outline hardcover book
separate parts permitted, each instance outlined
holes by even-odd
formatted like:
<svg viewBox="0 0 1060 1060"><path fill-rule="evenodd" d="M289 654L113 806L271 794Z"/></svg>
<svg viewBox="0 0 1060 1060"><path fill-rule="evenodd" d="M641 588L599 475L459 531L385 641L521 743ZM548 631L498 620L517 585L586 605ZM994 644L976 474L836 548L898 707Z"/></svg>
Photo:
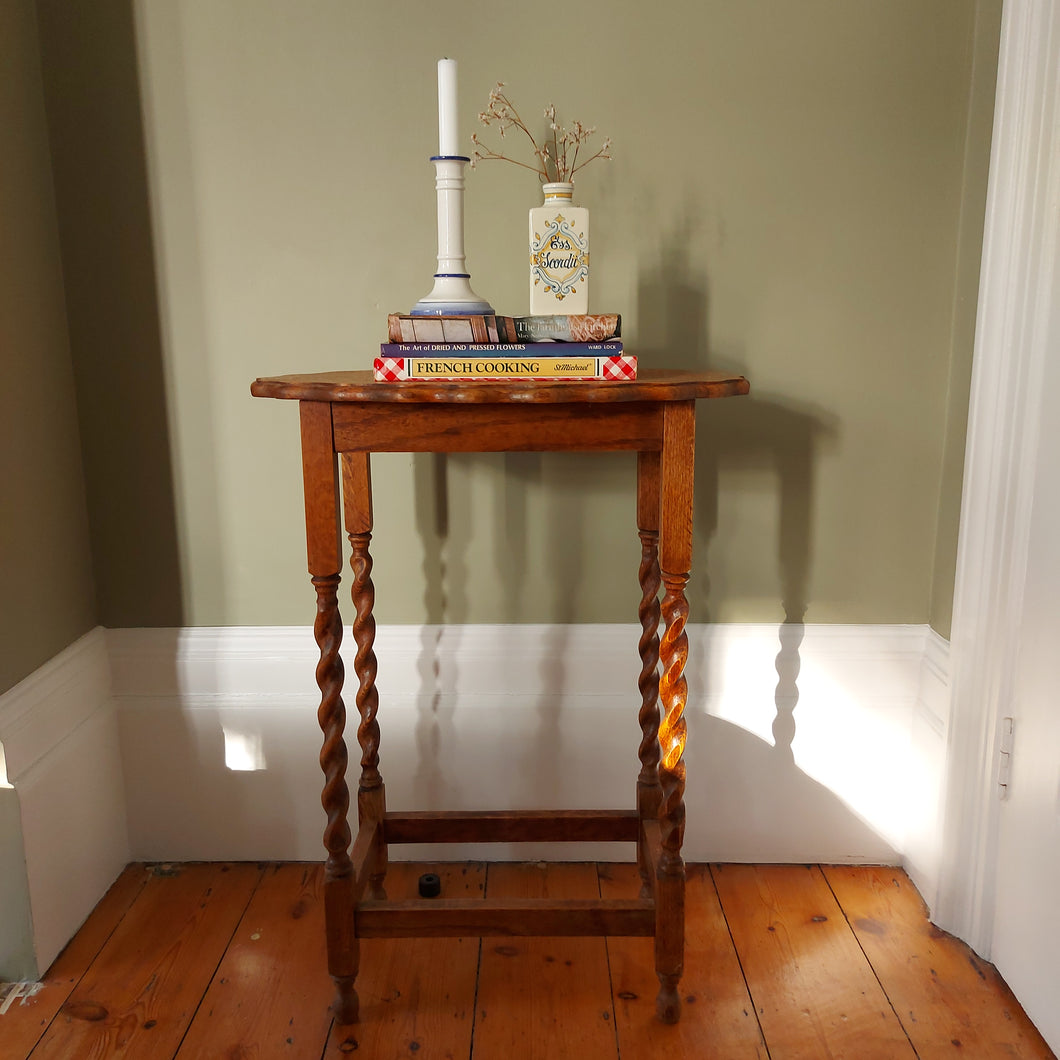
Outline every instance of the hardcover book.
<svg viewBox="0 0 1060 1060"><path fill-rule="evenodd" d="M383 356L437 355L472 357L482 359L499 355L508 357L525 354L549 357L568 357L590 355L614 355L623 352L622 340L613 339L605 342L574 342L558 344L524 343L410 342L380 344L380 351Z"/></svg>
<svg viewBox="0 0 1060 1060"><path fill-rule="evenodd" d="M435 316L415 316L404 314L388 314L388 336L390 342L444 342L477 343L515 341L515 329L508 329L509 318L478 314Z"/></svg>
<svg viewBox="0 0 1060 1060"><path fill-rule="evenodd" d="M543 357L515 353L502 356L480 357L457 354L437 354L433 356L403 355L382 355L374 361L374 377L377 381L392 382L411 380L472 380L509 379L544 380L590 380L619 381L636 379L637 357L620 353L600 355L547 356Z"/></svg>
<svg viewBox="0 0 1060 1060"><path fill-rule="evenodd" d="M565 342L599 342L619 337L621 333L621 317L617 314L573 314L569 315L547 315L516 317L511 318L517 341L524 342L560 341Z"/></svg>
<svg viewBox="0 0 1060 1060"><path fill-rule="evenodd" d="M490 315L415 316L405 314L388 314L388 334L390 342L458 342L462 343L559 341L566 342L599 342L619 337L621 333L621 316L617 314L554 315L517 317Z"/></svg>

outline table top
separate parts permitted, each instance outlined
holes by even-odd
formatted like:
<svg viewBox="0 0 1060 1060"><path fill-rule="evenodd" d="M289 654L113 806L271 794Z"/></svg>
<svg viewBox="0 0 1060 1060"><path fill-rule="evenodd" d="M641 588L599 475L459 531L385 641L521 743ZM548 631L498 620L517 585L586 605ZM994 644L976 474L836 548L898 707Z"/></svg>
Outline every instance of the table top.
<svg viewBox="0 0 1060 1060"><path fill-rule="evenodd" d="M743 376L722 372L645 369L632 381L507 380L469 381L422 380L397 382L375 381L371 371L343 371L258 378L251 386L252 396L324 402L440 404L552 404L678 401L743 395L749 392L749 383Z"/></svg>

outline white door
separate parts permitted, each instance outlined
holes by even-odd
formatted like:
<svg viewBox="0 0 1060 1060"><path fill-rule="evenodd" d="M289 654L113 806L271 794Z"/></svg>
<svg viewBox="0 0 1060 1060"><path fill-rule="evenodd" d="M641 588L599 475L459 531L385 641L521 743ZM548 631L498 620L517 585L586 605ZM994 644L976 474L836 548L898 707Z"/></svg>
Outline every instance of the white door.
<svg viewBox="0 0 1060 1060"><path fill-rule="evenodd" d="M1027 270L1013 295L1023 367L1032 375L1024 469L1030 484L1028 518L1021 523L1026 560L1006 697L997 706L1002 719L1012 717L1006 788L998 819L996 871L990 956L1054 1051L1060 1052L1060 249L1060 8L1037 0L1009 0L1005 13L1010 34L1016 24L1036 32L1024 36L1021 49L1003 38L1002 61L1026 63L1037 90L1025 101L1035 116L1015 153L1026 162L1021 179L1035 217L1022 264ZM1040 374L1040 386L1033 390L1033 378Z"/></svg>
<svg viewBox="0 0 1060 1060"><path fill-rule="evenodd" d="M1060 4L1052 0L1005 0L979 303L952 644L954 655L946 812L940 878L933 916L993 961L1052 1048L1060 1054ZM1006 797L998 803L998 767L1003 749L1009 752ZM1012 718L1011 746L999 747L1004 718Z"/></svg>
<svg viewBox="0 0 1060 1060"><path fill-rule="evenodd" d="M1010 703L1013 725L1006 794L1000 813L996 888L991 958L1054 1050L1060 1053L1060 343L1046 368L1041 428L1028 547L1027 574ZM1055 300L1060 318L1060 296Z"/></svg>

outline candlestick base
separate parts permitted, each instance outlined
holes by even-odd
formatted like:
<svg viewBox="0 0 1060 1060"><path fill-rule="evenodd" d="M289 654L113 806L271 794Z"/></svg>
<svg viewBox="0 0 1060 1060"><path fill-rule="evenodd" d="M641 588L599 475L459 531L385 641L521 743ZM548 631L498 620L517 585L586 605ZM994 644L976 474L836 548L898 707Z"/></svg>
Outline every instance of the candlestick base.
<svg viewBox="0 0 1060 1060"><path fill-rule="evenodd" d="M448 275L436 274L434 286L430 293L416 303L410 311L410 315L422 316L485 314L492 315L496 312L487 301L479 297L470 287L469 274L457 275Z"/></svg>
<svg viewBox="0 0 1060 1060"><path fill-rule="evenodd" d="M470 285L470 274L466 272L463 242L463 218L464 166L471 160L464 156L441 155L430 158L436 169L437 216L438 224L438 269L434 275L434 285L431 291L411 308L410 315L421 316L495 314L493 307L473 291Z"/></svg>

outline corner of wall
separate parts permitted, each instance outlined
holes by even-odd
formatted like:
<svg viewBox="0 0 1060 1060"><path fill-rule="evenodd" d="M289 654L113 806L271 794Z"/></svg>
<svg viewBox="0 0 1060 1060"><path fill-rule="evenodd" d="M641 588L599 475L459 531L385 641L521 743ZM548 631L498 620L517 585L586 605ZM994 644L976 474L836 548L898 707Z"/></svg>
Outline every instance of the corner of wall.
<svg viewBox="0 0 1060 1060"><path fill-rule="evenodd" d="M24 866L24 888L29 901L16 930L31 934L36 973L42 973L72 936L130 858L116 714L112 703L109 664L103 630L97 627L0 697L0 741L4 745L8 782L16 819L5 821L0 840L5 849L15 842L18 863Z"/></svg>
<svg viewBox="0 0 1060 1060"><path fill-rule="evenodd" d="M32 922L18 797L13 787L0 786L0 907L3 911L0 921L0 981L17 981L37 978L39 972L33 947Z"/></svg>
<svg viewBox="0 0 1060 1060"><path fill-rule="evenodd" d="M945 781L950 714L950 644L937 631L928 628L911 728L910 761L909 821L903 860L905 870L932 912L935 908L940 875L943 819L943 786Z"/></svg>

